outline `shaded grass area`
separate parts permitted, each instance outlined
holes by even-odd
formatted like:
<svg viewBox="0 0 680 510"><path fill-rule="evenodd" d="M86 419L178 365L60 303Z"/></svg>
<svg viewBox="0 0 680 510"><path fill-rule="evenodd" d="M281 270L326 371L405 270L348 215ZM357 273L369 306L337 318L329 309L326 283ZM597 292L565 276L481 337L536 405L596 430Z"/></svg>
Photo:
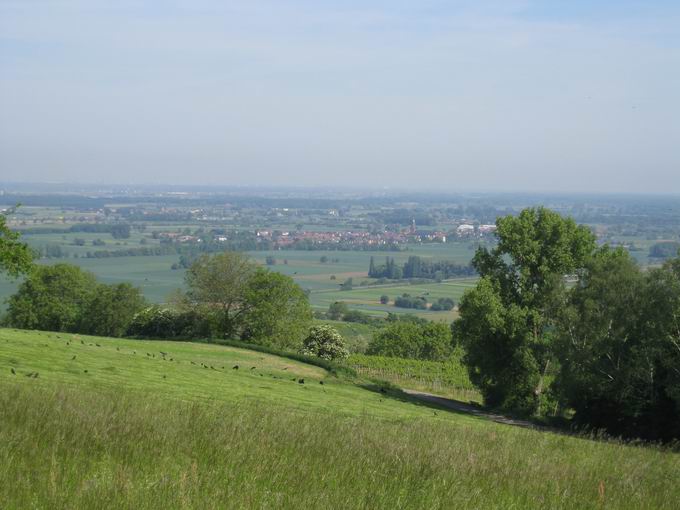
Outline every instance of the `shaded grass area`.
<svg viewBox="0 0 680 510"><path fill-rule="evenodd" d="M0 398L0 496L4 508L515 508L676 508L680 490L677 481L680 456L658 450L583 440L498 425L438 418L385 420L366 415L346 417L331 411L303 412L254 402L233 404L171 401L151 392L145 395L121 391L66 387L57 384L45 389L3 380Z"/></svg>

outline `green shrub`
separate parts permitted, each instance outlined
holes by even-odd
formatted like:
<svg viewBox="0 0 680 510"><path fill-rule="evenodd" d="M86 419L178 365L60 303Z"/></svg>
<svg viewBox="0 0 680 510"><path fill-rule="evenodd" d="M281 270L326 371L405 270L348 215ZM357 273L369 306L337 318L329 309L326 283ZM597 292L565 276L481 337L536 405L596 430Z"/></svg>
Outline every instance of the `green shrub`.
<svg viewBox="0 0 680 510"><path fill-rule="evenodd" d="M344 359L348 357L349 353L342 337L334 327L327 325L322 325L318 326L313 326L310 330L308 335L303 341L303 346L300 353L309 356L314 356L328 360Z"/></svg>

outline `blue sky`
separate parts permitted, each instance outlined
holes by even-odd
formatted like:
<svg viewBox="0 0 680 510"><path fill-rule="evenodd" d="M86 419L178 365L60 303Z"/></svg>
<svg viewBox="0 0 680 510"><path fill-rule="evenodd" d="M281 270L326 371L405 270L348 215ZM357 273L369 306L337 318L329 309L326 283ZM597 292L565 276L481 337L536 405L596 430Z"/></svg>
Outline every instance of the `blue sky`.
<svg viewBox="0 0 680 510"><path fill-rule="evenodd" d="M325 185L412 187L438 189L680 192L680 2L662 1L362 1L208 1L140 2L0 0L0 180L148 183Z"/></svg>

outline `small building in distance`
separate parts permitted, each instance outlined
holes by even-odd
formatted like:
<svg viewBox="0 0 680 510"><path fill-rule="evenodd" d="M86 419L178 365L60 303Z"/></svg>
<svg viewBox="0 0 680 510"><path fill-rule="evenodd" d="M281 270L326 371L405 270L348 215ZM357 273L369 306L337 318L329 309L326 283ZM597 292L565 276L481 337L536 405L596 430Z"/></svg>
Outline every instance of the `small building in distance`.
<svg viewBox="0 0 680 510"><path fill-rule="evenodd" d="M458 226L456 230L456 234L460 237L465 237L474 235L475 230L474 225L470 224L462 224Z"/></svg>

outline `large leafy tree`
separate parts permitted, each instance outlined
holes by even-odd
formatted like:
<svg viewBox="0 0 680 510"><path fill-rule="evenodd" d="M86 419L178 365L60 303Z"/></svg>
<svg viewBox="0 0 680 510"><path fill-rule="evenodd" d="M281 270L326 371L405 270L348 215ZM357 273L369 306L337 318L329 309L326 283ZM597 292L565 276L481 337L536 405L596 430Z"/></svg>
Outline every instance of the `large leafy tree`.
<svg viewBox="0 0 680 510"><path fill-rule="evenodd" d="M555 385L565 405L574 410L576 423L606 429L611 433L660 439L680 438L680 261L674 261L644 274L625 251L602 249L590 260L578 286L573 290L561 311L556 330L555 352L560 362L560 371Z"/></svg>
<svg viewBox="0 0 680 510"><path fill-rule="evenodd" d="M94 275L70 264L57 264L49 266L35 266L22 283L16 293L9 298L8 303L7 321L13 326L27 329L78 332L82 312L94 295L97 285Z"/></svg>
<svg viewBox="0 0 680 510"><path fill-rule="evenodd" d="M236 252L226 252L213 255L204 255L197 259L188 269L185 275L185 279L188 290L184 296L185 304L195 309L200 309L203 314L215 316L215 327L218 334L224 337L229 338L237 336L242 322L242 316L246 309L245 304L245 297L249 281L256 269L256 265L244 254Z"/></svg>
<svg viewBox="0 0 680 510"><path fill-rule="evenodd" d="M206 317L210 317L213 324L214 334L226 338L240 338L254 343L267 344L282 348L299 348L312 318L312 313L305 292L289 277L260 268L244 254L233 252L226 252L211 256L205 255L192 264L186 275L187 291L182 300L182 304Z"/></svg>
<svg viewBox="0 0 680 510"><path fill-rule="evenodd" d="M240 333L242 339L283 349L292 348L299 348L312 321L313 315L305 292L289 277L282 274L259 268L250 277L246 285L243 297Z"/></svg>
<svg viewBox="0 0 680 510"><path fill-rule="evenodd" d="M145 309L148 305L139 288L126 283L110 285L99 284L90 299L83 308L79 326L81 332L94 335L120 337L125 335L136 314Z"/></svg>
<svg viewBox="0 0 680 510"><path fill-rule="evenodd" d="M472 381L481 389L487 404L526 413L536 412L543 387L543 376L548 369L550 361L549 343L551 322L565 288L565 276L576 273L595 248L594 235L586 228L546 208L526 208L517 216L506 216L497 220L497 244L492 250L482 247L476 253L472 263L481 277L477 286L465 294L460 305L460 317L453 329L467 352L466 359Z"/></svg>
<svg viewBox="0 0 680 510"><path fill-rule="evenodd" d="M19 241L20 236L18 232L11 231L7 225L5 214L0 214L0 272L5 272L15 277L30 270L32 264L33 254L29 247L25 244Z"/></svg>

